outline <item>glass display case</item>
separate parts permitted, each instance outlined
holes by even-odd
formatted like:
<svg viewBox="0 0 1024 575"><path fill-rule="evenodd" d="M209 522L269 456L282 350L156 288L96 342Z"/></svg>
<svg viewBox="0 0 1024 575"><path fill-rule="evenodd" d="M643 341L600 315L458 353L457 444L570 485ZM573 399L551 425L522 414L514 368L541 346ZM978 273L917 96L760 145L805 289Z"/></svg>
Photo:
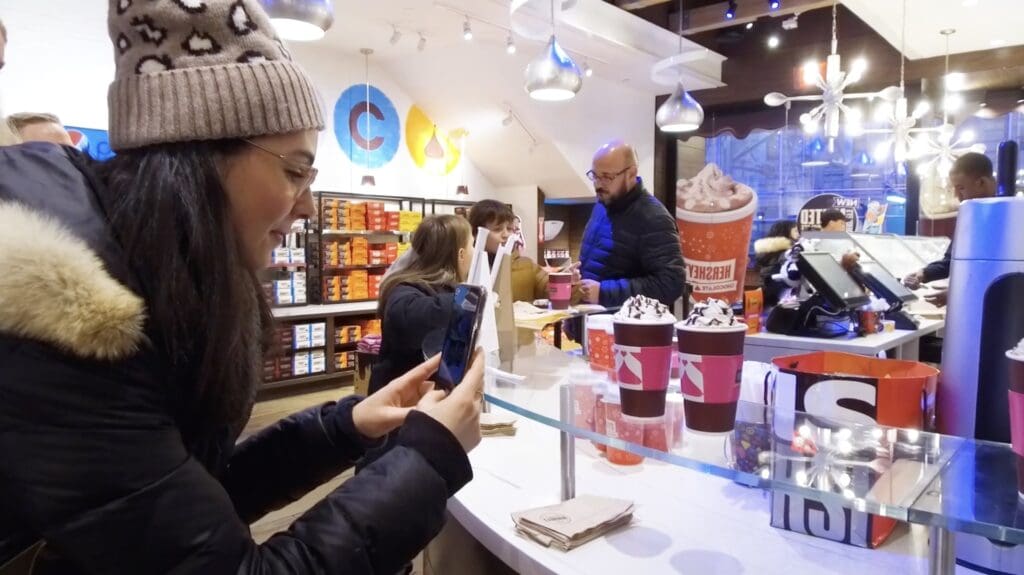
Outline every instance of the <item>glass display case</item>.
<svg viewBox="0 0 1024 575"><path fill-rule="evenodd" d="M609 461L647 458L766 491L770 497L797 497L816 504L815 509L844 509L874 517L926 525L930 530L929 569L934 573L952 573L951 531L975 534L1008 544L1024 544L1024 512L1017 505L1016 457L1010 446L864 422L863 418L827 417L755 402L739 401L733 431L714 434L691 431L686 427L678 378L670 382L664 416L641 421L610 414L615 401L599 399L606 393L613 399L615 386L580 355L567 354L538 339L524 337L512 360L502 363L485 386L485 400L492 406L561 432L561 483L563 500L576 496L575 454L593 443L605 451ZM599 418L618 425L594 425ZM772 404L772 394L765 390L766 403ZM636 478L624 474L620 481L628 482ZM604 402L604 413L596 415Z"/></svg>
<svg viewBox="0 0 1024 575"><path fill-rule="evenodd" d="M851 233L850 237L857 242L858 246L875 261L882 265L890 274L897 278L902 278L922 268L928 263L911 249L910 245L901 241L900 237L892 234L874 235L869 234Z"/></svg>
<svg viewBox="0 0 1024 575"><path fill-rule="evenodd" d="M899 236L898 239L907 245L910 250L926 263L941 260L944 256L951 243L951 239L944 237L904 236Z"/></svg>

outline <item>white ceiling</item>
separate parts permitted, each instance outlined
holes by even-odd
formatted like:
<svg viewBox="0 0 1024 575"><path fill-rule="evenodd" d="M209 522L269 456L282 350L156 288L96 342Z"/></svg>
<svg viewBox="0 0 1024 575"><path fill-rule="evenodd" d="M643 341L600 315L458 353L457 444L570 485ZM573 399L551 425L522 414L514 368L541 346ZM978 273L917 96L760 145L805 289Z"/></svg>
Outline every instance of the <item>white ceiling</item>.
<svg viewBox="0 0 1024 575"><path fill-rule="evenodd" d="M946 48L945 37L940 34L941 30L951 28L957 31L950 38L949 47L952 54L994 49L998 47L1024 44L1024 0L906 0L906 54L909 59L927 58L944 55ZM901 44L902 0L842 0L843 4L874 29L898 50Z"/></svg>
<svg viewBox="0 0 1024 575"><path fill-rule="evenodd" d="M592 187L583 175L590 165L590 155L602 142L615 137L639 139L642 168L645 154L650 167L653 151L654 96L671 90L650 80L651 65L679 51L678 36L600 0L581 0L558 17L558 41L579 64L588 63L595 71L576 98L566 103L533 102L522 89L525 66L542 50L542 41L516 35L517 54L505 54L505 43L512 25L508 0L335 0L335 23L316 51L333 50L350 57L365 47L374 49L372 65L383 69L438 125L450 129L462 127L469 131L467 155L495 186L538 185L549 198L592 197ZM697 56L683 73L690 90L720 86L721 56L686 40L683 47ZM516 25L547 34L547 0L535 0L516 16ZM509 106L516 112L523 124L501 125ZM472 43L461 38L464 19L468 14L474 35ZM428 40L424 52L416 50L420 33ZM394 46L389 42L396 27L402 36Z"/></svg>

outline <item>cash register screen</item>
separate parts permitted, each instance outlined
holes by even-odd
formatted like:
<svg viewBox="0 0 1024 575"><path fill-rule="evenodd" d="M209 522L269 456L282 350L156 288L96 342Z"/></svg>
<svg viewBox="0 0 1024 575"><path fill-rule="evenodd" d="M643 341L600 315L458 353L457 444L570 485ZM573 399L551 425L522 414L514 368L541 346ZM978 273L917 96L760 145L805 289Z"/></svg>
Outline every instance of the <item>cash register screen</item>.
<svg viewBox="0 0 1024 575"><path fill-rule="evenodd" d="M841 309L851 309L870 302L869 296L853 279L845 269L828 252L803 252L798 263L798 268L805 279L822 295L833 305Z"/></svg>
<svg viewBox="0 0 1024 575"><path fill-rule="evenodd" d="M866 275L865 279L868 286L877 296L891 302L901 301L905 303L918 300L917 296L910 290L903 285L893 276L878 264L869 262L864 262L860 264L861 268Z"/></svg>

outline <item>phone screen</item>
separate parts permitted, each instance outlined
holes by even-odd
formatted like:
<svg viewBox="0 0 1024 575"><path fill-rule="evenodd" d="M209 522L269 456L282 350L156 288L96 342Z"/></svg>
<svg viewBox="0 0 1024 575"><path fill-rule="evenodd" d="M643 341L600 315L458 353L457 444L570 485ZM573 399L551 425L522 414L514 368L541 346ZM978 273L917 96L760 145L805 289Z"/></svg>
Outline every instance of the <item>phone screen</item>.
<svg viewBox="0 0 1024 575"><path fill-rule="evenodd" d="M461 383L474 350L476 336L482 317L486 297L482 287L460 283L456 288L454 296L454 308L449 323L442 349L441 363L437 375L438 383L449 388Z"/></svg>

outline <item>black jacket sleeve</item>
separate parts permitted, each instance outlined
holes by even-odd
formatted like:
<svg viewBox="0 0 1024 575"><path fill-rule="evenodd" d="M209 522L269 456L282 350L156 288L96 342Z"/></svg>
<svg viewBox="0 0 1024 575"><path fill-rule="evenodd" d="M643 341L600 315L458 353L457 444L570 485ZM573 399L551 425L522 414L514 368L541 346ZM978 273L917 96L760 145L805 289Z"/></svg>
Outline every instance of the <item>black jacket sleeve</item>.
<svg viewBox="0 0 1024 575"><path fill-rule="evenodd" d="M676 223L663 207L658 213L653 210L645 211L643 220L636 223L643 226L644 232L640 235L639 254L641 274L632 278L609 279L601 282L600 291L600 303L606 307L617 306L633 295L641 294L658 300L670 307L683 293L685 270ZM649 201L657 202L656 198Z"/></svg>
<svg viewBox="0 0 1024 575"><path fill-rule="evenodd" d="M250 524L265 514L297 500L316 487L350 467L361 457L366 449L382 443L364 438L356 431L352 419L352 410L361 397L351 396L339 402L314 407L289 416L239 444L233 454L222 482L242 520Z"/></svg>
<svg viewBox="0 0 1024 575"><path fill-rule="evenodd" d="M61 361L59 353L39 353L39 345L23 343L13 345L33 348L31 361L7 361L26 358L24 349L12 356L0 343L0 450L0 498L20 526L45 540L52 551L85 573L378 574L396 572L434 537L443 524L447 498L472 477L467 458L450 431L422 413L410 418L411 432L400 432L397 446L358 476L349 480L293 523L290 528L257 546L224 486L186 452L174 420L164 406L164 392L136 375L98 363Z"/></svg>
<svg viewBox="0 0 1024 575"><path fill-rule="evenodd" d="M949 245L942 259L928 264L923 270L923 282L925 283L948 278L950 274L950 268L952 244Z"/></svg>

